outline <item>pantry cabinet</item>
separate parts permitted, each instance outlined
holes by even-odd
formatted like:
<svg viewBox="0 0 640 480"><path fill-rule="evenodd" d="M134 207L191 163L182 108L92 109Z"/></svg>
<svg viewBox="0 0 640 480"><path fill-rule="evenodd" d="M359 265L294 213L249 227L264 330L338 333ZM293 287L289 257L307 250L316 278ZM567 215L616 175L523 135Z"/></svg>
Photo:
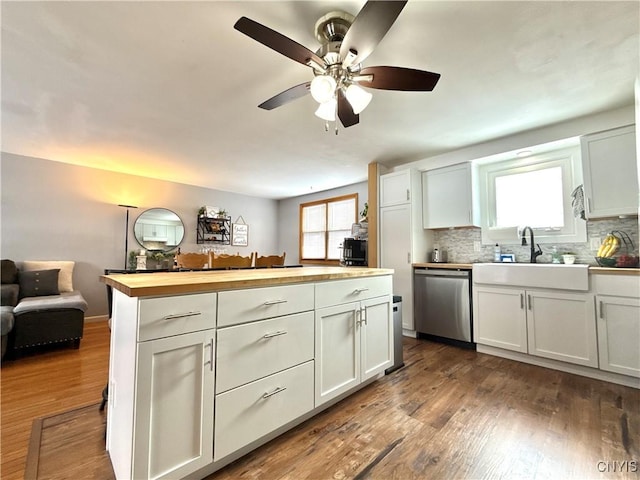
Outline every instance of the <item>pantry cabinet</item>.
<svg viewBox="0 0 640 480"><path fill-rule="evenodd" d="M480 286L474 286L474 339L477 343L562 361L594 367L598 367L598 358L593 299L592 294L512 288L503 288Z"/></svg>
<svg viewBox="0 0 640 480"><path fill-rule="evenodd" d="M379 213L380 249L380 267L394 269L393 280L393 293L402 297L403 307L402 328L408 332L415 331L413 315L413 280L412 263L425 262L429 245L429 233L422 228L422 208L420 190L420 173L409 169L380 176L380 192L383 199ZM408 188L408 193L401 193Z"/></svg>
<svg viewBox="0 0 640 480"><path fill-rule="evenodd" d="M581 144L585 197L585 210L588 219L626 215L638 215L638 184L635 125L631 125L581 137Z"/></svg>
<svg viewBox="0 0 640 480"><path fill-rule="evenodd" d="M476 171L476 167L469 163L465 163L422 172L423 221L423 228L428 229L476 226L480 226L479 204Z"/></svg>

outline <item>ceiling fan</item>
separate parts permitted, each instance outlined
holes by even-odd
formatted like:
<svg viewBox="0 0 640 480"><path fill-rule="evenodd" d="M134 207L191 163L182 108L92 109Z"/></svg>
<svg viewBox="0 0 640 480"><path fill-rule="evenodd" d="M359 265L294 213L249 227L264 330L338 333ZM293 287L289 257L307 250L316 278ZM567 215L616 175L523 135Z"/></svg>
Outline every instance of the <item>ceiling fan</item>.
<svg viewBox="0 0 640 480"><path fill-rule="evenodd" d="M402 67L384 66L362 67L362 62L367 58L389 30L408 1L379 1L369 0L355 17L345 12L333 11L319 19L315 26L316 37L322 45L315 53L284 35L246 17L242 17L235 23L234 28L257 41L291 59L312 68L314 75L312 80L289 88L260 104L259 108L271 110L311 93L319 105L315 114L328 122L336 120L336 114L345 128L359 123L359 114L370 102L372 95L361 87L387 90L410 91L433 91L441 74Z"/></svg>

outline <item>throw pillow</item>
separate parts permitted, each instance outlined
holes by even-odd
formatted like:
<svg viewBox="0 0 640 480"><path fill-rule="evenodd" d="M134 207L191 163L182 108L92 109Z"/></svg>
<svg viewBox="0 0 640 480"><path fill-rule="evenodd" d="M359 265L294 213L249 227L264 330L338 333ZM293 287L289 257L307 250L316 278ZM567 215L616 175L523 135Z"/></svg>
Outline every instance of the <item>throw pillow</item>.
<svg viewBox="0 0 640 480"><path fill-rule="evenodd" d="M60 272L58 280L58 284L59 292L69 292L73 291L73 284L72 279L75 262L73 261L24 261L22 264L22 271L32 271L54 269L60 269Z"/></svg>
<svg viewBox="0 0 640 480"><path fill-rule="evenodd" d="M60 269L52 269L50 270L46 270L23 272L19 272L20 294L21 298L27 297L51 295L56 295L60 293L58 287L59 275Z"/></svg>
<svg viewBox="0 0 640 480"><path fill-rule="evenodd" d="M1 259L1 284L10 284L17 283L17 276L18 272L17 268L15 264L12 260L6 259Z"/></svg>

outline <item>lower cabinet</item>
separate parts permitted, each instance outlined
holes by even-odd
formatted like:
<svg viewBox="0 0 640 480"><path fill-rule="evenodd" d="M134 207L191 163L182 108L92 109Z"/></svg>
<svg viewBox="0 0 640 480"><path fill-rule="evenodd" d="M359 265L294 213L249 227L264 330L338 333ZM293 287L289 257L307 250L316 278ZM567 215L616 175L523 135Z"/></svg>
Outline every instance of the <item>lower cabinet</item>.
<svg viewBox="0 0 640 480"><path fill-rule="evenodd" d="M605 295L596 295L596 302L598 307L597 324L600 369L640 378L640 299Z"/></svg>
<svg viewBox="0 0 640 480"><path fill-rule="evenodd" d="M356 386L362 382L382 372L393 363L393 343L392 300L391 294L379 297L327 307L316 310L315 337L316 367L315 372L316 385L315 402L316 407Z"/></svg>
<svg viewBox="0 0 640 480"><path fill-rule="evenodd" d="M598 354L595 319L594 300L593 294L511 288L500 288L481 286L474 286L473 292L474 312L474 339L477 343L591 367L598 367Z"/></svg>
<svg viewBox="0 0 640 480"><path fill-rule="evenodd" d="M180 478L213 462L213 425L215 357L215 329L206 330L138 343L138 365L135 401L135 433L133 443L133 478L157 479L168 478Z"/></svg>
<svg viewBox="0 0 640 480"><path fill-rule="evenodd" d="M245 446L310 411L314 408L314 362L310 361L305 363L220 394L216 396L216 418L214 447L215 451L214 460L218 460Z"/></svg>

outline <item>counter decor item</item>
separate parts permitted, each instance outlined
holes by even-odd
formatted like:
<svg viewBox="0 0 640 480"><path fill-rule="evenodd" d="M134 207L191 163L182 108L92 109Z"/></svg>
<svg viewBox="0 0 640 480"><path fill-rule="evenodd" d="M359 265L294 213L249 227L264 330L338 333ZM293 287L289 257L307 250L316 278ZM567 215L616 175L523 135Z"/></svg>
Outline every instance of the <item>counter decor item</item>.
<svg viewBox="0 0 640 480"><path fill-rule="evenodd" d="M613 230L606 236L598 250L597 254L595 258L599 266L606 267L631 268L637 267L640 259L636 251L633 242L630 237L625 231Z"/></svg>
<svg viewBox="0 0 640 480"><path fill-rule="evenodd" d="M572 253L562 254L563 263L566 264L570 265L575 263L576 256Z"/></svg>

